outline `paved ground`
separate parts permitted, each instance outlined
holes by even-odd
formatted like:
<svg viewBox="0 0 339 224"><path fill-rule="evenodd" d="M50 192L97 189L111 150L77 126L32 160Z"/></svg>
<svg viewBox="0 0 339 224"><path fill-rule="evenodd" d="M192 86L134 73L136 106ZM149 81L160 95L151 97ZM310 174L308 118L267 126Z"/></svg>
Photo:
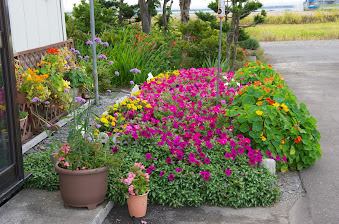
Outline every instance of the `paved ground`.
<svg viewBox="0 0 339 224"><path fill-rule="evenodd" d="M288 42L262 43L261 45L270 56L271 62L274 68L284 76L286 82L297 97L300 102L304 102L313 116L318 120L318 130L321 134L322 138L320 142L323 153L322 159L310 168L302 170L300 174L306 194L306 198L298 204L299 214L308 214L314 224L330 224L339 223L339 177L338 173L339 167L339 99L339 40L330 40L328 41L300 41ZM298 223L308 223L312 221L302 222Z"/></svg>

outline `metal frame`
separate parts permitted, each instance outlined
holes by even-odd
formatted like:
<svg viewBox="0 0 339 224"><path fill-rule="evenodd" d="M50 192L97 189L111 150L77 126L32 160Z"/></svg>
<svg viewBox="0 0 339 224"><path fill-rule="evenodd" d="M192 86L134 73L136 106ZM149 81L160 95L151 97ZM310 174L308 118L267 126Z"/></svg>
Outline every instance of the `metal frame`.
<svg viewBox="0 0 339 224"><path fill-rule="evenodd" d="M15 97L16 91L16 81L14 67L14 63L12 45L10 27L8 7L7 0L0 0L0 25L2 28L1 36L2 42L1 55L1 59L3 75L4 90L5 88L6 110L9 142L9 146L12 154L12 163L6 170L1 172L0 177L0 203L8 197L23 183L24 179L23 160L21 150L21 140L18 113L18 108Z"/></svg>

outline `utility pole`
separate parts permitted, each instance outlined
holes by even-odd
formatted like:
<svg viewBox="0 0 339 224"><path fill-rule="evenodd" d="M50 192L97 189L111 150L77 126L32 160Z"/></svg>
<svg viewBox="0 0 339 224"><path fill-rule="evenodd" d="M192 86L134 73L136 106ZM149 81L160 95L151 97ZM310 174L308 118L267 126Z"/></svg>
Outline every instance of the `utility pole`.
<svg viewBox="0 0 339 224"><path fill-rule="evenodd" d="M225 16L225 1L223 0L219 0L218 3L218 16L220 20L220 24L219 39L219 47L218 64L218 69L217 86L217 94L216 105L220 104L219 100L220 96L219 89L220 76L221 52L222 34L222 21Z"/></svg>
<svg viewBox="0 0 339 224"><path fill-rule="evenodd" d="M95 27L94 8L94 0L90 0L90 17L91 35L91 41L93 42L92 47L93 65L93 76L94 84L95 100L95 104L98 105L99 103L98 85L98 81L97 64L96 50L95 33Z"/></svg>

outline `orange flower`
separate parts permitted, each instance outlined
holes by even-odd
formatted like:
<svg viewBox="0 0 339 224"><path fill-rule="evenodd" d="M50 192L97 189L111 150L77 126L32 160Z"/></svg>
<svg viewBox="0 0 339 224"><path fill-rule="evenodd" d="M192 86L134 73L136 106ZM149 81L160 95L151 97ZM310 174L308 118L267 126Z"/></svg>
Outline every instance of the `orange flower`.
<svg viewBox="0 0 339 224"><path fill-rule="evenodd" d="M261 81L254 81L254 85L257 86L261 85Z"/></svg>
<svg viewBox="0 0 339 224"><path fill-rule="evenodd" d="M154 47L152 47L151 50L152 52L154 49Z"/></svg>
<svg viewBox="0 0 339 224"><path fill-rule="evenodd" d="M264 101L259 101L255 104L258 105L260 106Z"/></svg>
<svg viewBox="0 0 339 224"><path fill-rule="evenodd" d="M156 42L154 41L151 43L154 44Z"/></svg>
<svg viewBox="0 0 339 224"><path fill-rule="evenodd" d="M241 95L245 92L240 92L237 94Z"/></svg>
<svg viewBox="0 0 339 224"><path fill-rule="evenodd" d="M169 55L172 53L170 52L168 53L166 54Z"/></svg>
<svg viewBox="0 0 339 224"><path fill-rule="evenodd" d="M135 41L134 46L137 46L137 43Z"/></svg>
<svg viewBox="0 0 339 224"><path fill-rule="evenodd" d="M244 72L239 72L240 75L244 74L242 73Z"/></svg>
<svg viewBox="0 0 339 224"><path fill-rule="evenodd" d="M50 48L45 52L49 54L54 54L54 55L59 53L60 51L58 49L54 48Z"/></svg>
<svg viewBox="0 0 339 224"><path fill-rule="evenodd" d="M173 47L176 43L176 42L175 40L172 44Z"/></svg>
<svg viewBox="0 0 339 224"><path fill-rule="evenodd" d="M145 47L148 43L147 41L145 44Z"/></svg>
<svg viewBox="0 0 339 224"><path fill-rule="evenodd" d="M267 66L271 67L273 66L269 65Z"/></svg>
<svg viewBox="0 0 339 224"><path fill-rule="evenodd" d="M277 85L277 88L281 88L283 89L285 88L280 85Z"/></svg>
<svg viewBox="0 0 339 224"><path fill-rule="evenodd" d="M266 90L266 93L269 93L270 91L270 89L268 87Z"/></svg>
<svg viewBox="0 0 339 224"><path fill-rule="evenodd" d="M247 67L248 67L249 63L248 62L244 65Z"/></svg>
<svg viewBox="0 0 339 224"><path fill-rule="evenodd" d="M260 65L260 62L259 61L255 62L259 65Z"/></svg>

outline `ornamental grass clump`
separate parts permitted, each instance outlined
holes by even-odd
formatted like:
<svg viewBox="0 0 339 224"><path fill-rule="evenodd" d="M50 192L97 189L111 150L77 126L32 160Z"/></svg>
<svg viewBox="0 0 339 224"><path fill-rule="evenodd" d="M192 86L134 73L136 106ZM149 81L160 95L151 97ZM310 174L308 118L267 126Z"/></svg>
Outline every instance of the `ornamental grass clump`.
<svg viewBox="0 0 339 224"><path fill-rule="evenodd" d="M297 97L289 89L281 75L273 70L270 65L266 65L259 62L255 63L247 63L245 67L236 72L234 78L238 83L237 85L235 81L229 85L237 86L238 93L227 113L233 120L234 129L236 133L248 136L252 141L252 146L262 151L266 149L265 157L276 159L278 169L284 172L290 169L296 169L300 170L305 167L309 167L321 158L321 151L319 141L321 136L317 130L316 119L311 116L304 103L298 104Z"/></svg>
<svg viewBox="0 0 339 224"><path fill-rule="evenodd" d="M125 164L121 168L122 173L138 160L145 166L146 171L152 178L149 197L152 203L167 204L175 207L184 205L197 206L204 204L225 205L236 207L244 207L266 205L270 205L279 198L280 194L276 177L271 175L265 168L252 169L250 165L262 161L262 152L252 146L249 138L243 135L234 135L234 126L231 119L226 115L229 107L237 93L237 89L229 87L226 82L220 81L220 103L216 104L216 91L217 69L193 69L183 70L161 74L140 85L141 90L118 104L112 105L101 118L97 118L99 127L97 132L104 131L117 137L116 152L124 155ZM112 185L108 197L118 203L125 203L124 198L121 197L123 189L118 181L111 178ZM114 125L106 117L114 117ZM233 74L225 74L226 78L231 79Z"/></svg>

